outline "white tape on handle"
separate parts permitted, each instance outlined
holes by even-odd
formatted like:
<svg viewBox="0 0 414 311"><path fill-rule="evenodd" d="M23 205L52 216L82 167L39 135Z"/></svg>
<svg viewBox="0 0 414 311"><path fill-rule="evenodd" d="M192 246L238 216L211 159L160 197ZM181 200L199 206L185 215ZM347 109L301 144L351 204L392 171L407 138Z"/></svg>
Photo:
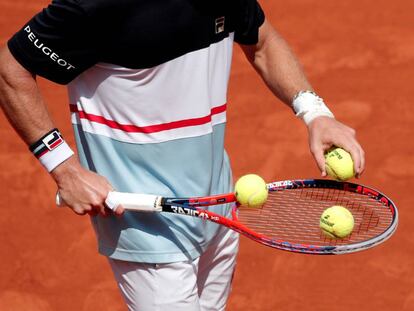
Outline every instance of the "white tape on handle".
<svg viewBox="0 0 414 311"><path fill-rule="evenodd" d="M127 210L140 211L153 212L162 211L161 202L162 197L154 195L144 194L137 194L131 193L117 192L113 191L108 193L105 203L107 207L114 211L121 205ZM60 207L67 206L63 200L57 191L56 198L56 205Z"/></svg>
<svg viewBox="0 0 414 311"><path fill-rule="evenodd" d="M121 206L127 210L140 211L153 212L162 210L161 204L161 198L160 196L145 194L126 193L122 192L109 192L105 203L108 207L115 211L120 204Z"/></svg>

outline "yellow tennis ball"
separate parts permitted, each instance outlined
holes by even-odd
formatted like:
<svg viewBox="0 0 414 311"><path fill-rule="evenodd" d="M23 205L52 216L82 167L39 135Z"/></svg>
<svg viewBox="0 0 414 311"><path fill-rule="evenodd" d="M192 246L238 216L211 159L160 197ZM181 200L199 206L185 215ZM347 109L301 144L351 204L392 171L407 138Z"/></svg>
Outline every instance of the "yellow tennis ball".
<svg viewBox="0 0 414 311"><path fill-rule="evenodd" d="M236 183L235 186L235 193L237 201L241 204L251 207L257 207L261 206L266 202L268 195L268 190L265 182L260 176L253 174L243 175Z"/></svg>
<svg viewBox="0 0 414 311"><path fill-rule="evenodd" d="M333 178L338 180L343 181L347 180L355 176L354 165L351 155L346 151L342 148L334 147L329 150L325 155L325 166L327 174Z"/></svg>
<svg viewBox="0 0 414 311"><path fill-rule="evenodd" d="M333 206L326 209L322 214L320 218L320 227L323 233L327 236L331 238L338 239L344 238L350 235L354 227L354 218L352 214L349 210L344 207L340 206Z"/></svg>

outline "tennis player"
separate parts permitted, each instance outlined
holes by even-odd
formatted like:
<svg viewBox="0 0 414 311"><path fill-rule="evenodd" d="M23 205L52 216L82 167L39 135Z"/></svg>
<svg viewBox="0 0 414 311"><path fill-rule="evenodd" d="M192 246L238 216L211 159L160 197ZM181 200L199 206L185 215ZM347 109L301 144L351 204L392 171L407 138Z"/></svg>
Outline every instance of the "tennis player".
<svg viewBox="0 0 414 311"><path fill-rule="evenodd" d="M336 120L321 98L314 93L289 47L267 20L259 4L253 0L181 0L175 1L55 0L24 25L0 51L0 103L10 122L54 180L64 201L79 215L90 214L97 235L100 253L108 258L121 292L130 310L224 310L230 289L238 245L238 236L231 231L201 220L170 215L123 212L122 207L117 210L121 217L109 213L104 204L108 191L115 189L119 191L157 194L174 197L201 196L232 191L232 178L229 160L224 149L228 83L234 41L241 45L248 59L276 96L294 109L296 114L304 120L309 130L310 148L323 175L325 175L323 151L335 144L351 152L358 175L364 170L364 154L355 137L355 131ZM68 86L70 110L77 148L77 157L53 123L36 82L37 75ZM228 213L224 205L221 213Z"/></svg>

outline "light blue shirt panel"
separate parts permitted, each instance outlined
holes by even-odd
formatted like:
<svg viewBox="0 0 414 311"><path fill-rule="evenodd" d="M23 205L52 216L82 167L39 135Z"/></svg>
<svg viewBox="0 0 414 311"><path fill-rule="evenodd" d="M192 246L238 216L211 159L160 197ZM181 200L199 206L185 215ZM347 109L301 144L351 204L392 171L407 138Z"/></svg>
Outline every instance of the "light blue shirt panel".
<svg viewBox="0 0 414 311"><path fill-rule="evenodd" d="M213 126L213 133L199 137L179 139L167 142L152 144L135 144L122 142L104 136L83 132L80 126L74 126L80 159L84 166L106 177L117 191L156 194L169 197L203 196L213 194L232 192L232 180L229 160L224 148L224 138L225 124ZM115 259L131 261L157 263L181 261L196 258L201 254L210 241L220 230L219 226L211 222L186 216L163 213L149 213L127 212L121 217L93 217L92 221L97 234L100 253ZM224 205L209 208L219 213L230 215L230 208Z"/></svg>

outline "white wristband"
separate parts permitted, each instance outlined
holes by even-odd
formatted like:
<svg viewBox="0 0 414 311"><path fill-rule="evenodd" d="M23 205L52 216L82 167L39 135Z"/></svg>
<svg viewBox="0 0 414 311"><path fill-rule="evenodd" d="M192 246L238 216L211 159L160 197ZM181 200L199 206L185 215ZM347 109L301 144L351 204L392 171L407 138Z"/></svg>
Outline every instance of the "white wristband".
<svg viewBox="0 0 414 311"><path fill-rule="evenodd" d="M322 98L318 96L313 92L309 91L300 91L294 98L292 104L294 110L297 116L302 119L305 123L307 125L316 118L320 116L324 116L334 118L333 114L325 104Z"/></svg>
<svg viewBox="0 0 414 311"><path fill-rule="evenodd" d="M60 164L72 156L74 153L69 146L64 140L60 133L57 129L53 129L36 142L29 147L29 148L35 156L47 170L49 173Z"/></svg>
<svg viewBox="0 0 414 311"><path fill-rule="evenodd" d="M46 153L38 159L45 168L46 168L48 172L50 172L59 165L66 160L71 157L74 153L66 142L64 142L51 151Z"/></svg>

